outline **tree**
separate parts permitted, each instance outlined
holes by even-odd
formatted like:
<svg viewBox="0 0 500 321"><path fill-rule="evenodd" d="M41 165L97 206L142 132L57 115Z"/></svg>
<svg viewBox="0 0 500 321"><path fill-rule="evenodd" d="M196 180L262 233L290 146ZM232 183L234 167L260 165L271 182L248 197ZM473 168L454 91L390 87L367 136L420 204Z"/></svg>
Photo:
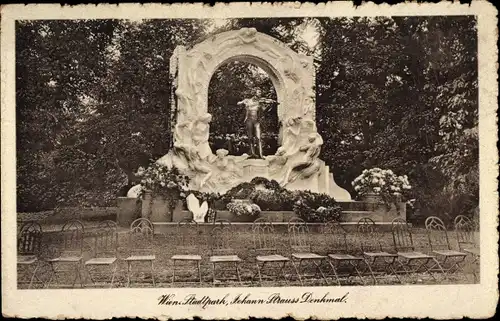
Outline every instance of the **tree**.
<svg viewBox="0 0 500 321"><path fill-rule="evenodd" d="M89 98L88 95L106 73L103 52L111 39L116 20L89 20L71 21L33 20L16 22L16 100L17 186L18 205L20 210L52 208L55 203L67 201L62 193L63 188L59 185L61 176L56 173L61 167L54 160L60 146L64 145L64 137L73 131L73 127L77 124L84 110L82 102Z"/></svg>

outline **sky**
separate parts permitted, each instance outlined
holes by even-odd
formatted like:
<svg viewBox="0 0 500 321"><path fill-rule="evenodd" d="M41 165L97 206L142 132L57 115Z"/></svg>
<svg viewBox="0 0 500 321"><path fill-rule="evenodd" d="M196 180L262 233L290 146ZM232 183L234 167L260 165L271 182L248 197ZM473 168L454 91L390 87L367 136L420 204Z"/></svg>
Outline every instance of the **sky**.
<svg viewBox="0 0 500 321"><path fill-rule="evenodd" d="M303 23L303 24L298 27L298 28L302 29L302 32L300 36L312 49L316 46L318 39L318 33L316 27L312 24L308 23L310 24ZM213 19L212 21L212 25L211 25L207 28L207 32L210 33L214 31L214 30L223 26L228 22L228 19Z"/></svg>

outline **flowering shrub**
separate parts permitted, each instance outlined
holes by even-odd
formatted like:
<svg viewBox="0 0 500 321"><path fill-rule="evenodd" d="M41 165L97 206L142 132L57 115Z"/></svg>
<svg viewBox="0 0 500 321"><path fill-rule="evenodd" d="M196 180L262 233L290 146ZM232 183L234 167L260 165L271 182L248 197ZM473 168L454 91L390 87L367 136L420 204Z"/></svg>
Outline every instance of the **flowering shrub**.
<svg viewBox="0 0 500 321"><path fill-rule="evenodd" d="M386 170L378 168L368 169L363 170L362 174L355 178L352 184L359 196L371 193L380 195L386 204L395 203L399 200L400 197L412 188L409 183L407 175L402 176L398 176L391 170Z"/></svg>
<svg viewBox="0 0 500 321"><path fill-rule="evenodd" d="M140 167L136 174L141 177L142 193L143 195L146 191L150 191L154 195L160 195L164 197L168 200L174 200L170 202L171 211L175 206L175 201L186 197L186 191L188 190L189 176L181 175L177 168L173 167L171 169L153 162L147 169Z"/></svg>
<svg viewBox="0 0 500 321"><path fill-rule="evenodd" d="M293 204L293 210L298 216L308 222L317 222L338 221L340 218L341 208L333 198L325 194L314 193L307 191L300 191L294 193L296 200Z"/></svg>
<svg viewBox="0 0 500 321"><path fill-rule="evenodd" d="M369 170L363 170L362 174L353 180L352 185L359 195L363 195L368 193L383 194L388 193L397 195L411 189L411 185L409 183L407 175L402 176L398 176L391 171L393 170L385 170L378 168L374 168Z"/></svg>
<svg viewBox="0 0 500 321"><path fill-rule="evenodd" d="M252 216L256 216L260 214L261 210L259 206L255 204L250 204L239 201L234 201L227 204L227 209L233 214L237 216L248 215Z"/></svg>
<svg viewBox="0 0 500 321"><path fill-rule="evenodd" d="M249 198L263 210L268 211L288 211L292 210L293 203L290 197L289 193L279 192L274 190L264 189L262 190L256 190L251 194Z"/></svg>

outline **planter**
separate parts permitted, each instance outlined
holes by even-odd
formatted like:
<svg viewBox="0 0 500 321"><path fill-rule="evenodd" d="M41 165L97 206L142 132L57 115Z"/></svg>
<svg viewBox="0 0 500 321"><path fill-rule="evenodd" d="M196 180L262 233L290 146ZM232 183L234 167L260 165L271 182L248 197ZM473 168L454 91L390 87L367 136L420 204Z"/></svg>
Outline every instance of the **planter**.
<svg viewBox="0 0 500 321"><path fill-rule="evenodd" d="M173 210L171 210L171 204L172 200L166 199L164 196L158 195L153 196L149 191L144 194L144 198L142 202L142 217L147 218L153 222L172 222L173 218ZM178 205L176 203L176 208Z"/></svg>
<svg viewBox="0 0 500 321"><path fill-rule="evenodd" d="M271 222L287 222L292 218L297 217L299 216L292 211L262 211L259 217L265 218Z"/></svg>
<svg viewBox="0 0 500 321"><path fill-rule="evenodd" d="M140 198L118 197L117 202L118 207L116 220L118 225L124 227L129 227L133 221L141 216L141 211L142 203Z"/></svg>
<svg viewBox="0 0 500 321"><path fill-rule="evenodd" d="M223 219L228 220L231 222L252 222L256 219L260 217L259 216L247 215L242 215L238 216L226 210L227 211L217 211L216 218L214 219Z"/></svg>
<svg viewBox="0 0 500 321"><path fill-rule="evenodd" d="M361 196L361 200L364 202L369 203L383 203L383 200L380 194L372 193L366 193Z"/></svg>

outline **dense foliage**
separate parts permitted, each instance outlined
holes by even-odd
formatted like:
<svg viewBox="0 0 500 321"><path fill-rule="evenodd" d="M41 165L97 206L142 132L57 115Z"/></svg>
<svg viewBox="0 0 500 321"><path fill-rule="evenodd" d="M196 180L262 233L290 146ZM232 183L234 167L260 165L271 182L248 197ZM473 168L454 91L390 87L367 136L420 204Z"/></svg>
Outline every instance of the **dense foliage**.
<svg viewBox="0 0 500 321"><path fill-rule="evenodd" d="M422 215L435 214L449 217L472 212L478 205L478 137L477 40L476 21L473 16L415 16L415 17L244 19L231 19L213 29L209 20L183 19L131 21L121 20L47 20L17 21L16 34L17 203L19 211L35 211L63 206L112 205L115 198L140 180L134 174L140 166L147 167L150 161L166 154L171 144L169 59L176 45L193 45L220 31L244 27L253 27L282 41L298 52L315 55L317 124L324 141L321 158L330 166L339 185L356 194L350 183L364 169L376 167L393 169L396 173L408 173L416 209ZM266 97L275 98L271 81L254 66L233 62L220 67L210 82L209 108L213 115L211 146L223 145L235 155L245 151L242 122L244 115L236 109L235 103L249 86L259 86ZM269 131L265 143L265 150L272 153L276 131ZM276 204L282 201L264 201L271 196L259 191L252 196L263 204ZM314 41L304 41L303 31L313 30ZM274 128L271 108L268 128Z"/></svg>
<svg viewBox="0 0 500 321"><path fill-rule="evenodd" d="M220 201L219 205L222 209L231 207L234 199L248 199L254 204L258 205L259 209L265 211L294 211L301 218L309 222L323 222L331 220L337 220L340 218L341 208L333 198L325 194L316 193L308 191L290 191L280 186L278 182L260 177L255 177L252 181L239 184L220 197Z"/></svg>

